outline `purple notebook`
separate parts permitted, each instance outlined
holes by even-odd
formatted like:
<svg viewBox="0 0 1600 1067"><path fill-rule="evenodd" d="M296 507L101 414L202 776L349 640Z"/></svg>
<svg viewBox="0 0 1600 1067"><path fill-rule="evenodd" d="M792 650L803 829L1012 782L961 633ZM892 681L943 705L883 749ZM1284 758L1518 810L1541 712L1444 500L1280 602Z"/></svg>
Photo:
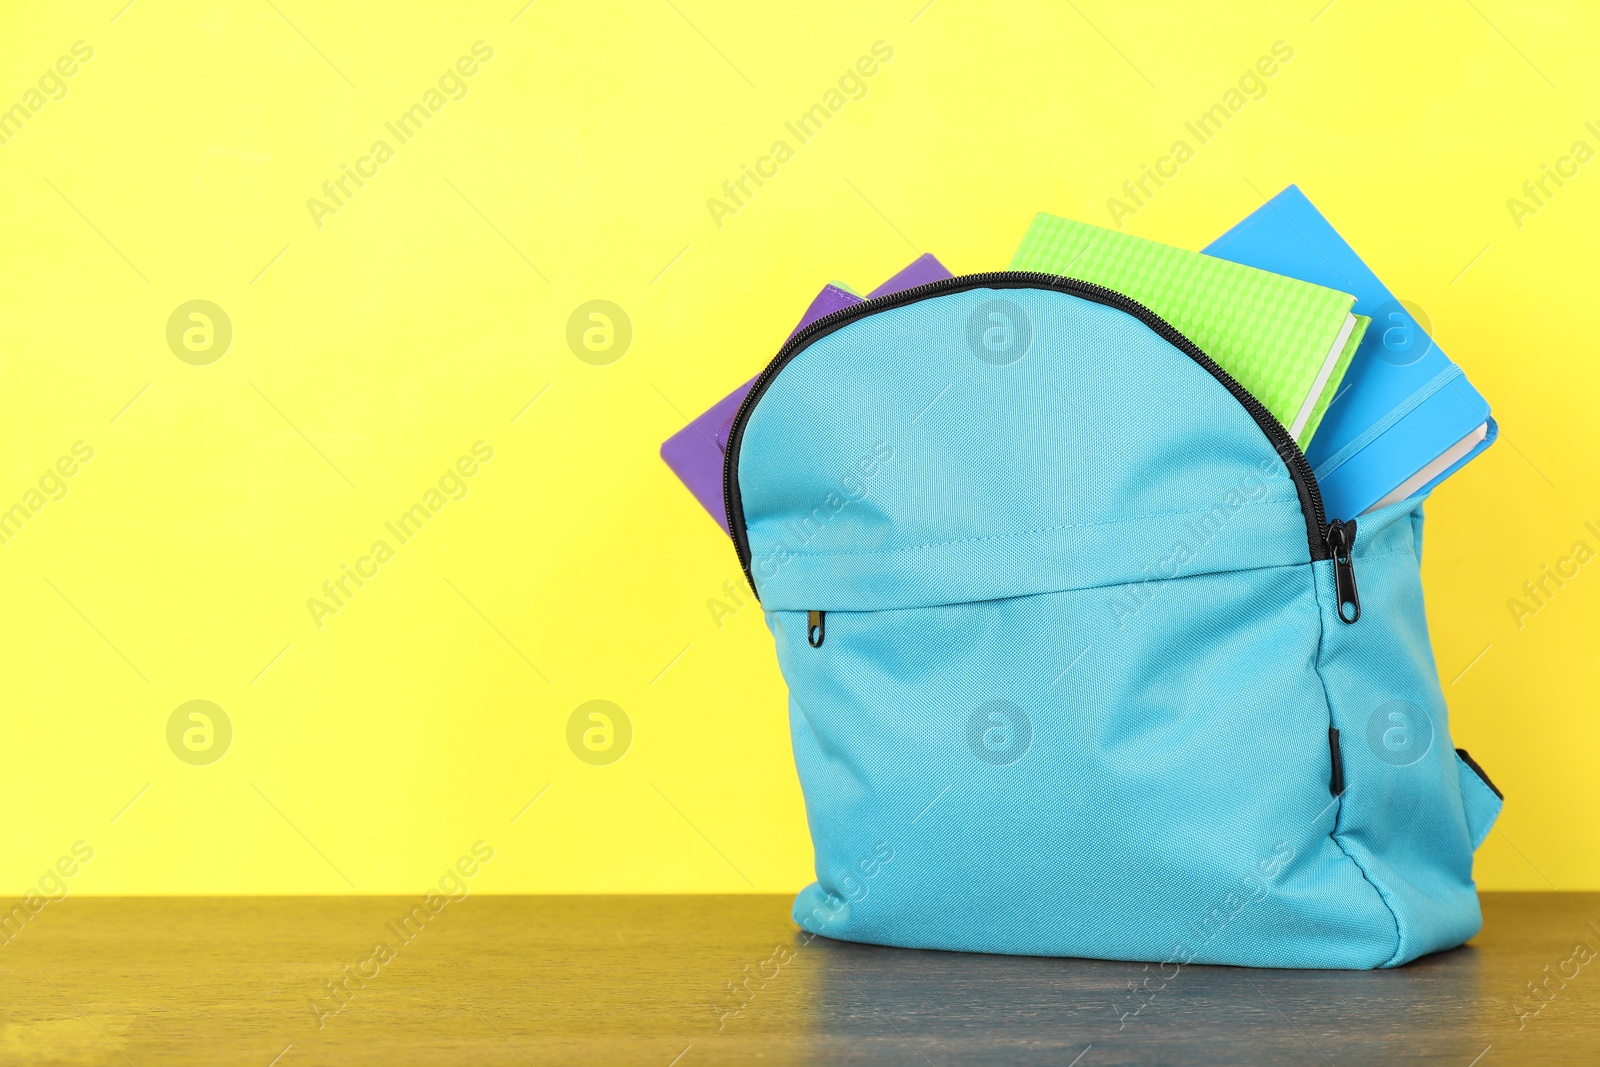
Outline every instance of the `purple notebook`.
<svg viewBox="0 0 1600 1067"><path fill-rule="evenodd" d="M662 458L725 532L728 528L723 491L724 454L731 425L740 405L754 384L753 377L692 421L661 445L660 453ZM866 299L880 297L953 276L933 255L924 254L870 293ZM831 283L821 289L789 336L827 315L865 300Z"/></svg>

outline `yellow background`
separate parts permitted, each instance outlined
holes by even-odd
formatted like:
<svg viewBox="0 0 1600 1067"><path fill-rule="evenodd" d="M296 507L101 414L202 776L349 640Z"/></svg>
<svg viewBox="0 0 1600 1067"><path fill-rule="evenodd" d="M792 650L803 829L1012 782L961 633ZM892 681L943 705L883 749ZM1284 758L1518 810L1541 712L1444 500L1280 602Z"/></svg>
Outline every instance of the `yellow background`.
<svg viewBox="0 0 1600 1067"><path fill-rule="evenodd" d="M1295 57L1125 225L1128 231L1197 249L1290 181L1300 183L1397 293L1424 309L1439 340L1493 404L1503 439L1435 494L1424 568L1433 638L1457 742L1479 757L1510 798L1477 867L1483 888L1600 888L1594 666L1600 563L1590 564L1519 630L1506 601L1581 538L1600 550L1594 414L1600 404L1593 326L1600 162L1589 163L1519 229L1505 202L1600 121L1599 22L1590 5L1342 0L1228 5L984 4L961 0L761 6L692 0L401 5L103 0L6 13L0 41L0 107L16 101L79 39L95 56L0 149L5 255L0 261L0 506L10 506L79 439L95 454L0 551L1 890L19 896L80 839L96 851L70 883L83 894L419 892L479 838L496 848L473 887L493 892L792 891L811 878L809 847L771 641L753 604L716 624L707 602L741 579L731 547L656 456L661 441L764 364L822 282L838 278L866 290L925 250L961 273L1003 267L1036 210L1108 222L1106 203L1280 39ZM480 439L495 458L337 614L316 627L305 604ZM894 57L747 205L717 226L705 203L880 40ZM305 204L481 39L494 57L320 229ZM633 722L632 749L609 767L581 763L565 740L572 709L596 698L617 702ZM597 298L625 308L635 335L622 359L601 367L578 360L564 339L572 310ZM235 330L226 355L203 367L178 360L164 338L172 310L195 298L221 305ZM191 767L167 748L167 717L195 698L223 707L235 734L221 761Z"/></svg>

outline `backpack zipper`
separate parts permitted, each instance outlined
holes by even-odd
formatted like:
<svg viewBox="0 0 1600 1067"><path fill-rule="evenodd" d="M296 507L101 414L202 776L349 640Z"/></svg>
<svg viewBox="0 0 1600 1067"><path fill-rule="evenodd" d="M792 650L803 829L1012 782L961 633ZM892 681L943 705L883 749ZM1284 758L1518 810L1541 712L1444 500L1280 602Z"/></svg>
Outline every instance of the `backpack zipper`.
<svg viewBox="0 0 1600 1067"><path fill-rule="evenodd" d="M1346 783L1340 745L1340 731L1336 728L1330 726L1328 733L1331 759L1330 794L1336 798L1342 795L1346 788Z"/></svg>
<svg viewBox="0 0 1600 1067"><path fill-rule="evenodd" d="M1337 610L1342 622L1353 625L1359 618L1361 611L1350 552L1356 535L1356 520L1341 521L1335 520L1329 524L1326 537L1327 543L1334 562L1335 579L1338 601ZM1346 609L1347 605L1352 609L1347 615Z"/></svg>
<svg viewBox="0 0 1600 1067"><path fill-rule="evenodd" d="M1329 523L1317 481L1302 450L1275 416L1225 370L1176 329L1144 305L1112 289L1066 277L1036 272L996 271L944 279L865 301L826 315L792 335L756 379L737 410L728 433L724 467L724 503L731 538L747 581L759 599L752 573L752 560L736 474L742 438L749 416L774 379L790 361L813 342L860 318L930 298L978 288L1032 288L1061 292L1105 305L1132 315L1200 365L1225 386L1256 422L1292 475L1306 520L1308 549L1313 562L1333 558L1340 595L1340 618L1351 624L1360 616L1350 552L1354 542L1355 522ZM1347 617L1343 609L1347 602L1355 605L1354 615ZM1341 559L1330 537L1340 538ZM1336 525L1342 530L1338 536L1331 533Z"/></svg>

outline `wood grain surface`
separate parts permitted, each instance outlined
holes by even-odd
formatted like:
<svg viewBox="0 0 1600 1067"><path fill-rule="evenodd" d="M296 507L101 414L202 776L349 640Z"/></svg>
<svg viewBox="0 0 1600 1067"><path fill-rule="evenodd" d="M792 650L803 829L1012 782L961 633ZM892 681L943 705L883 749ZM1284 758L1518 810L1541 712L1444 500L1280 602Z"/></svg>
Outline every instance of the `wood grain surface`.
<svg viewBox="0 0 1600 1067"><path fill-rule="evenodd" d="M217 1064L288 1067L316 1064L633 1064L680 1067L717 1063L1045 1064L1096 1067L1117 1064L1545 1064L1600 1064L1600 894L1485 894L1486 930L1468 946L1384 972L1279 971L1191 965L1162 983L1140 964L905 951L808 939L790 923L788 897L468 897L401 924L421 898L72 898L47 905L0 944L0 1064Z"/></svg>

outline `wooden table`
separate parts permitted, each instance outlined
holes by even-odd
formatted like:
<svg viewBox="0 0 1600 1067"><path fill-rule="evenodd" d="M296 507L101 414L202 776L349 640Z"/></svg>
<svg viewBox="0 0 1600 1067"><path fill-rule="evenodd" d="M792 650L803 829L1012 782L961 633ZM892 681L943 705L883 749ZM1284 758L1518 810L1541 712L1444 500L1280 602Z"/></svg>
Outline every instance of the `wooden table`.
<svg viewBox="0 0 1600 1067"><path fill-rule="evenodd" d="M290 1067L318 1064L636 1064L685 1067L714 1063L1071 1064L1442 1064L1489 1067L1505 1064L1600 1064L1600 958L1573 957L1575 945L1600 951L1600 894L1485 894L1486 931L1469 946L1385 972L1277 971L1191 966L1139 1010L1127 986L1145 972L1136 964L891 950L803 938L789 922L787 897L468 897L400 923L421 898L73 898L49 904L0 943L0 1064L213 1064ZM1548 983L1544 1000L1534 1000L1529 984Z"/></svg>

